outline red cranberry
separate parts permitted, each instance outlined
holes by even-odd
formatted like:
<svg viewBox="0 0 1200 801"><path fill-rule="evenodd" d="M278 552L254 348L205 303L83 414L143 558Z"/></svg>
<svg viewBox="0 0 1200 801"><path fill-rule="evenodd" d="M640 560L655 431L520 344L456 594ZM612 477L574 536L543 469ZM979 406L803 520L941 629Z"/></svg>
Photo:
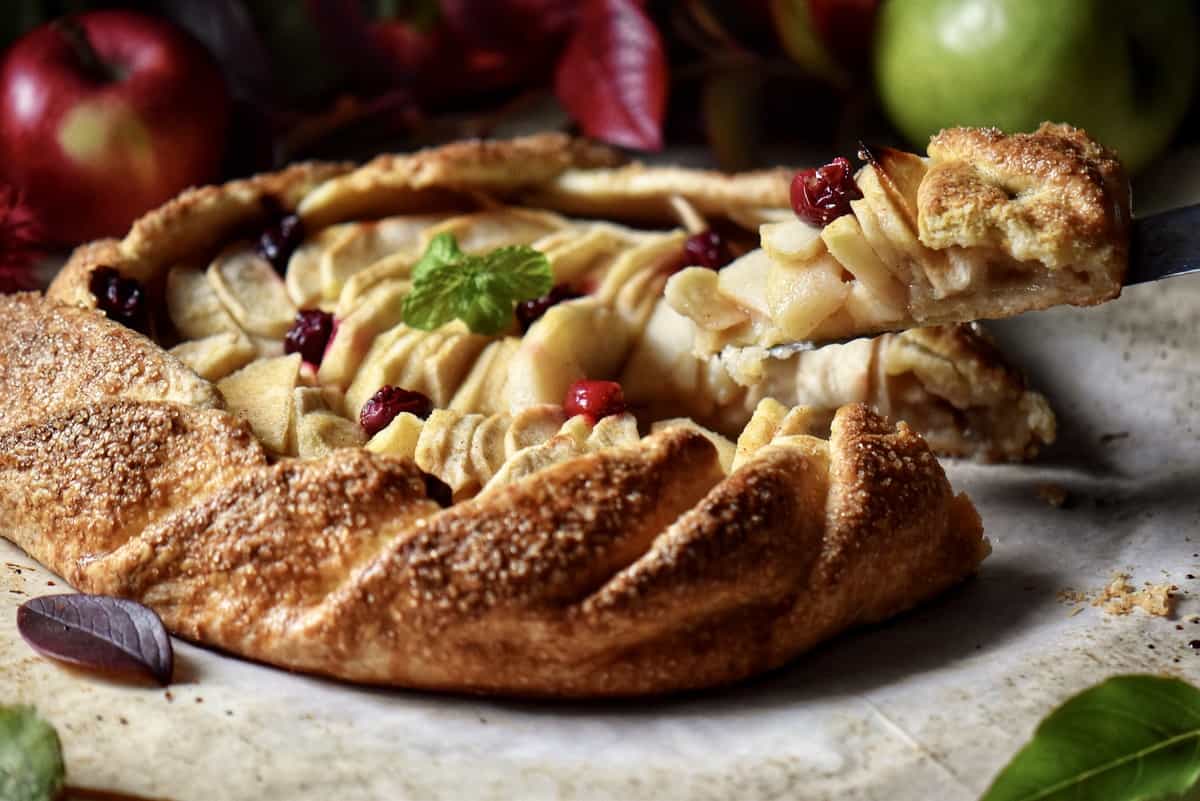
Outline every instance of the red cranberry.
<svg viewBox="0 0 1200 801"><path fill-rule="evenodd" d="M334 329L334 319L331 313L317 309L309 309L298 312L293 325L286 334L284 341L285 354L300 353L304 361L315 366L319 366Z"/></svg>
<svg viewBox="0 0 1200 801"><path fill-rule="evenodd" d="M437 503L443 508L451 506L453 502L452 491L451 487L436 476L430 473L422 473L426 496Z"/></svg>
<svg viewBox="0 0 1200 801"><path fill-rule="evenodd" d="M694 234L687 239L684 246L685 266L699 266L718 271L732 260L732 256L722 236L718 233L710 229Z"/></svg>
<svg viewBox="0 0 1200 801"><path fill-rule="evenodd" d="M580 380L572 384L568 390L563 404L567 416L586 415L593 423L604 417L623 413L626 408L620 383L611 381L589 380Z"/></svg>
<svg viewBox="0 0 1200 801"><path fill-rule="evenodd" d="M549 293L541 297L519 303L516 308L517 319L523 331L527 331L529 327L552 307L562 302L582 297L582 293L576 291L566 284L558 284L552 288Z"/></svg>
<svg viewBox="0 0 1200 801"><path fill-rule="evenodd" d="M360 423L368 436L372 436L387 427L397 415L403 412L409 412L423 419L427 418L433 410L432 401L422 393L393 386L384 386L375 393L363 406L360 412Z"/></svg>
<svg viewBox="0 0 1200 801"><path fill-rule="evenodd" d="M140 282L132 278L122 277L114 268L103 266L93 270L90 279L89 289L96 298L98 307L106 313L109 318L130 328L144 333L148 330L145 292Z"/></svg>
<svg viewBox="0 0 1200 801"><path fill-rule="evenodd" d="M850 201L861 198L862 194L853 180L853 167L845 157L837 157L832 162L821 167L797 172L791 184L791 200L793 209L797 216L813 225L824 226L841 216L851 213Z"/></svg>
<svg viewBox="0 0 1200 801"><path fill-rule="evenodd" d="M302 220L295 214L288 214L279 218L265 229L260 235L257 246L257 252L271 263L277 272L283 274L286 270L288 262L292 254L305 238L305 232Z"/></svg>

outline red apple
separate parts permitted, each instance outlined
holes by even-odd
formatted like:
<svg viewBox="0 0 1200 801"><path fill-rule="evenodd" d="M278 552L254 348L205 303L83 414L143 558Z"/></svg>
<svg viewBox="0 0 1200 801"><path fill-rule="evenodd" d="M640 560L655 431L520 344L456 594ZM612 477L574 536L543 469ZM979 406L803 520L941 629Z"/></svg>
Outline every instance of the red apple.
<svg viewBox="0 0 1200 801"><path fill-rule="evenodd" d="M161 20L127 11L111 10L90 13L44 25L25 35L11 47L0 66L0 169L5 179L19 188L54 243L67 244L124 233L135 218L192 185L213 180L219 172L230 115L229 99L221 73L203 48L181 31Z"/></svg>

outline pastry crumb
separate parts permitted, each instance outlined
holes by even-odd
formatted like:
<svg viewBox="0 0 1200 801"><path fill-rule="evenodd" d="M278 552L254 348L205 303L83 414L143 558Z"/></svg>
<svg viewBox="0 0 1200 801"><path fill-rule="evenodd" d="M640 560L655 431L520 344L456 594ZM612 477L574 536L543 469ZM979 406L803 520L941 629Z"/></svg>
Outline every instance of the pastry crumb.
<svg viewBox="0 0 1200 801"><path fill-rule="evenodd" d="M1161 617L1170 617L1173 611L1175 585L1167 583L1159 584L1147 584L1139 590L1129 583L1129 573L1116 572L1109 583L1092 602L1093 606L1101 607L1107 613L1117 615L1128 615L1136 608L1140 608L1148 614Z"/></svg>
<svg viewBox="0 0 1200 801"><path fill-rule="evenodd" d="M1052 482L1038 484L1037 491L1037 495L1050 506L1056 508L1064 508L1070 499L1070 496L1066 488L1060 484Z"/></svg>
<svg viewBox="0 0 1200 801"><path fill-rule="evenodd" d="M1087 592L1068 587L1068 588L1061 590L1056 593L1056 598L1060 603L1073 604L1079 604L1088 602L1091 598Z"/></svg>

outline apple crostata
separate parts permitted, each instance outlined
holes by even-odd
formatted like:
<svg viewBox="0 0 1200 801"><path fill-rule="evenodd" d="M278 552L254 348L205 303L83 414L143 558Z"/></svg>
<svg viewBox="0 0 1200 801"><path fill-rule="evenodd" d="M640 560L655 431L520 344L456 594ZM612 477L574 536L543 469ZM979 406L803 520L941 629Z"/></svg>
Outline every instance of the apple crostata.
<svg viewBox="0 0 1200 801"><path fill-rule="evenodd" d="M189 192L138 221L125 238L80 247L46 294L0 298L0 516L6 536L82 590L134 598L157 610L172 632L267 663L361 682L532 696L605 696L665 692L725 683L774 667L841 629L883 619L935 595L974 572L989 550L972 503L953 491L918 427L944 452L1021 459L1054 434L1050 409L969 327L928 329L751 367L691 352L691 324L667 303L664 286L685 264L720 264L756 244L755 228L787 209L789 172L734 175L623 164L608 150L556 135L501 142L467 142L353 167L315 164Z"/></svg>
<svg viewBox="0 0 1200 801"><path fill-rule="evenodd" d="M1126 270L1130 229L1129 183L1115 155L1072 126L1045 123L1034 133L1005 135L994 129L950 128L932 137L926 158L886 148L860 152L866 163L856 174L846 158L797 175L791 191L796 216L762 226L761 245L719 272L691 267L674 276L666 287L670 305L697 325L696 350L705 355L733 346L765 347L807 341L825 342L884 331L1002 317L1061 304L1094 305L1118 296Z"/></svg>

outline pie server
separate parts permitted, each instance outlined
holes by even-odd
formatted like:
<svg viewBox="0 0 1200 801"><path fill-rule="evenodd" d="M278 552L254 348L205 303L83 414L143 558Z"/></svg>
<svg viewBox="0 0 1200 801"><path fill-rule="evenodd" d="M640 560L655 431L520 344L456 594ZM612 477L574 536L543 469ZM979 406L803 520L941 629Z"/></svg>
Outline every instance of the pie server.
<svg viewBox="0 0 1200 801"><path fill-rule="evenodd" d="M1200 203L1135 219L1132 226L1130 261L1124 281L1125 286L1150 282L1190 273L1200 272ZM842 344L860 337L851 337L846 339L823 341L809 341L781 344L766 349L771 357L784 358L795 353L809 351L830 344Z"/></svg>

